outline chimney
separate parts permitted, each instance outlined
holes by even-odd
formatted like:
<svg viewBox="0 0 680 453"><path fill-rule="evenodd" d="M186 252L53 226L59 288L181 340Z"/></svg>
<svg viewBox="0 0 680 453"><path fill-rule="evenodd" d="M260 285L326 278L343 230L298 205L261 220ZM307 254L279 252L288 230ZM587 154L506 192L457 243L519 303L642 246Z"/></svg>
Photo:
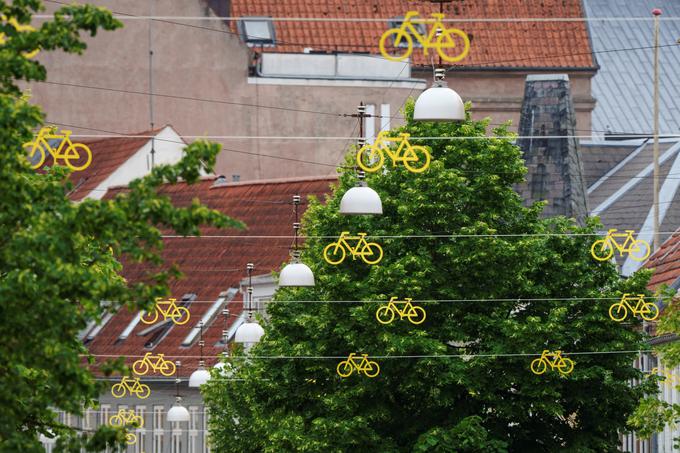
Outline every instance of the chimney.
<svg viewBox="0 0 680 453"><path fill-rule="evenodd" d="M548 201L543 211L543 217L564 216L574 218L582 226L588 214L587 203L587 193L580 153L575 127L576 120L568 75L564 74L554 75L529 75L526 79L524 96L519 125L519 145L523 153L523 157L528 170L526 183L516 186L526 205L543 200Z"/></svg>

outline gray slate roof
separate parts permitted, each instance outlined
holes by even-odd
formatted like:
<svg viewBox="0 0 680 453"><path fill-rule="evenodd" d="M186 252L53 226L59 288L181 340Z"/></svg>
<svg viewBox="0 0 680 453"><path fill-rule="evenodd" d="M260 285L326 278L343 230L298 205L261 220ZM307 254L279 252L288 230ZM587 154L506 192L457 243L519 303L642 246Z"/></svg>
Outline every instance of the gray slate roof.
<svg viewBox="0 0 680 453"><path fill-rule="evenodd" d="M592 127L595 133L607 131L632 134L640 133L651 134L653 126L653 48L616 52L601 52L616 49L653 46L653 21L649 20L652 8L661 8L663 18L680 18L680 0L583 0L587 18L600 17L604 18L621 17L646 19L632 21L588 20L593 49L600 69L592 81L592 93L597 102L592 118ZM660 133L680 134L680 44L667 47L660 47ZM676 43L680 35L680 20L666 20L661 22L660 46Z"/></svg>
<svg viewBox="0 0 680 453"><path fill-rule="evenodd" d="M606 230L615 228L621 232L634 229L636 238L652 243L651 224L653 209L653 174L652 170L653 154L652 140L633 140L618 142L581 142L581 155L585 170L590 214L599 216ZM660 232L669 233L677 230L680 226L680 140L662 139L659 147L660 157ZM629 275L643 264L616 253L616 257L624 275ZM660 234L661 242L665 241L671 234Z"/></svg>

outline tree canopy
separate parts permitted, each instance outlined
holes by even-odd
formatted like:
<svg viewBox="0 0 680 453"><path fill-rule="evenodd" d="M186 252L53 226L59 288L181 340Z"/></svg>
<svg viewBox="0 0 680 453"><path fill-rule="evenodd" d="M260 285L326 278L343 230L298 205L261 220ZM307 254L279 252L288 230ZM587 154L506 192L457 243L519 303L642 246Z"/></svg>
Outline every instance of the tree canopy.
<svg viewBox="0 0 680 453"><path fill-rule="evenodd" d="M247 353L234 356L235 379L214 379L202 389L211 414L210 435L216 449L224 452L238 444L240 451L257 452L299 451L464 452L536 451L615 452L627 419L649 386L628 384L641 373L632 366L636 353L605 353L609 351L636 351L643 348L643 334L608 317L609 306L624 293L644 293L649 271L641 271L627 281L620 278L613 264L597 262L589 254L599 224L592 218L584 228L565 218L540 219L541 204L526 208L512 186L522 182L526 171L519 148L506 138L510 134L505 126L489 130L488 121L472 121L469 116L463 123L424 123L412 121L413 103L405 106L406 125L389 133L409 132L412 144L425 145L432 155L431 168L417 175L387 160L383 171L368 175L368 185L381 195L383 216L340 216L340 197L355 184L353 152L349 153L334 193L324 202L312 199L302 223L307 239L302 259L315 272L315 288L281 288L267 308L264 339ZM381 262L374 266L349 258L336 267L323 260L323 248L343 231L368 233L385 251ZM416 326L404 319L384 325L376 321L376 309L394 296L412 299L428 313L425 322ZM533 375L529 364L545 350L562 350L576 363L572 373L563 376L555 370ZM375 379L358 373L342 379L335 370L338 363L350 353L366 354L381 367ZM296 301L329 301L325 303L302 303ZM417 137L445 137L438 140Z"/></svg>
<svg viewBox="0 0 680 453"><path fill-rule="evenodd" d="M200 234L199 225L242 226L237 222L196 202L185 208L175 208L169 199L156 193L160 185L181 180L193 184L203 172L211 171L220 146L197 141L186 148L184 158L176 165L157 166L145 177L131 183L127 192L106 200L88 200L75 204L66 195L72 189L66 168L58 166L39 172L31 169L23 146L43 124L44 116L39 107L31 104L20 88L19 83L44 80L47 72L35 50L80 53L86 49L81 32L93 36L100 30L114 30L122 25L106 9L88 5L63 7L33 30L25 27L43 6L39 0L15 0L11 2L0 1L0 112L0 298L0 408L0 452L43 452L38 435L59 436L57 450L79 452L82 445L89 451L101 451L106 444L124 443L124 432L104 426L95 432L79 432L58 423L57 411L80 415L83 409L94 405L102 388L86 365L94 361L76 335L91 321L99 321L104 315L125 305L131 309L150 308L155 297L168 296L168 279L181 276L177 270L163 265L161 229L172 230L181 235ZM120 275L122 259L151 263L151 270L145 282L128 282ZM100 372L124 371L121 363L97 363Z"/></svg>

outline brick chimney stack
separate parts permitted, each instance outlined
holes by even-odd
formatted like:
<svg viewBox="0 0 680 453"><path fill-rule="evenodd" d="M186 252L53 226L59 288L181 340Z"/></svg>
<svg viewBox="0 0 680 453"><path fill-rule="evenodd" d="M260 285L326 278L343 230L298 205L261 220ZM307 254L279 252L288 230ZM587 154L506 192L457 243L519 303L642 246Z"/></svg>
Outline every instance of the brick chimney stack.
<svg viewBox="0 0 680 453"><path fill-rule="evenodd" d="M575 128L575 114L568 75L564 74L554 75L530 75L526 77L525 91L519 125L519 134L522 138L518 140L528 170L526 183L516 188L525 201L526 205L543 200L548 202L543 211L543 217L549 217L561 215L573 218L582 226L588 214L587 203L587 190L580 155L579 145Z"/></svg>

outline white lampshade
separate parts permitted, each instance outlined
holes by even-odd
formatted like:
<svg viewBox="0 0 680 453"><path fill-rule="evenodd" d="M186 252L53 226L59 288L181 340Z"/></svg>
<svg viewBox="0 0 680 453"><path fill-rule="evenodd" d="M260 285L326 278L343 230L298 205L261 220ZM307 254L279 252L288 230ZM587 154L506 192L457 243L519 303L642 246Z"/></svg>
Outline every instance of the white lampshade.
<svg viewBox="0 0 680 453"><path fill-rule="evenodd" d="M56 444L56 438L54 437L50 437L43 435L45 434L40 434L39 439L40 442L45 444L48 445L52 445Z"/></svg>
<svg viewBox="0 0 680 453"><path fill-rule="evenodd" d="M437 69L433 86L423 92L418 98L415 103L413 119L417 121L430 121L434 122L457 121L465 121L465 111L464 104L460 96L453 90L448 87L444 79L445 70Z"/></svg>
<svg viewBox="0 0 680 453"><path fill-rule="evenodd" d="M340 213L348 215L361 215L372 214L381 215L383 212L381 200L377 192L369 187L362 181L359 186L353 187L346 192L343 196L340 203Z"/></svg>
<svg viewBox="0 0 680 453"><path fill-rule="evenodd" d="M259 342L261 338L264 334L264 330L257 322L253 321L251 322L247 322L243 324L238 328L236 332L234 341L238 343L255 343Z"/></svg>
<svg viewBox="0 0 680 453"><path fill-rule="evenodd" d="M191 387L199 387L209 381L211 377L209 371L204 368L201 364L190 376L188 386Z"/></svg>
<svg viewBox="0 0 680 453"><path fill-rule="evenodd" d="M299 262L294 258L292 262L288 263L282 270L280 274L279 283L279 287L307 287L314 286L315 284L314 276L312 271L308 266L303 263Z"/></svg>
<svg viewBox="0 0 680 453"><path fill-rule="evenodd" d="M167 422L188 422L190 419L190 415L187 409L178 402L167 412Z"/></svg>

